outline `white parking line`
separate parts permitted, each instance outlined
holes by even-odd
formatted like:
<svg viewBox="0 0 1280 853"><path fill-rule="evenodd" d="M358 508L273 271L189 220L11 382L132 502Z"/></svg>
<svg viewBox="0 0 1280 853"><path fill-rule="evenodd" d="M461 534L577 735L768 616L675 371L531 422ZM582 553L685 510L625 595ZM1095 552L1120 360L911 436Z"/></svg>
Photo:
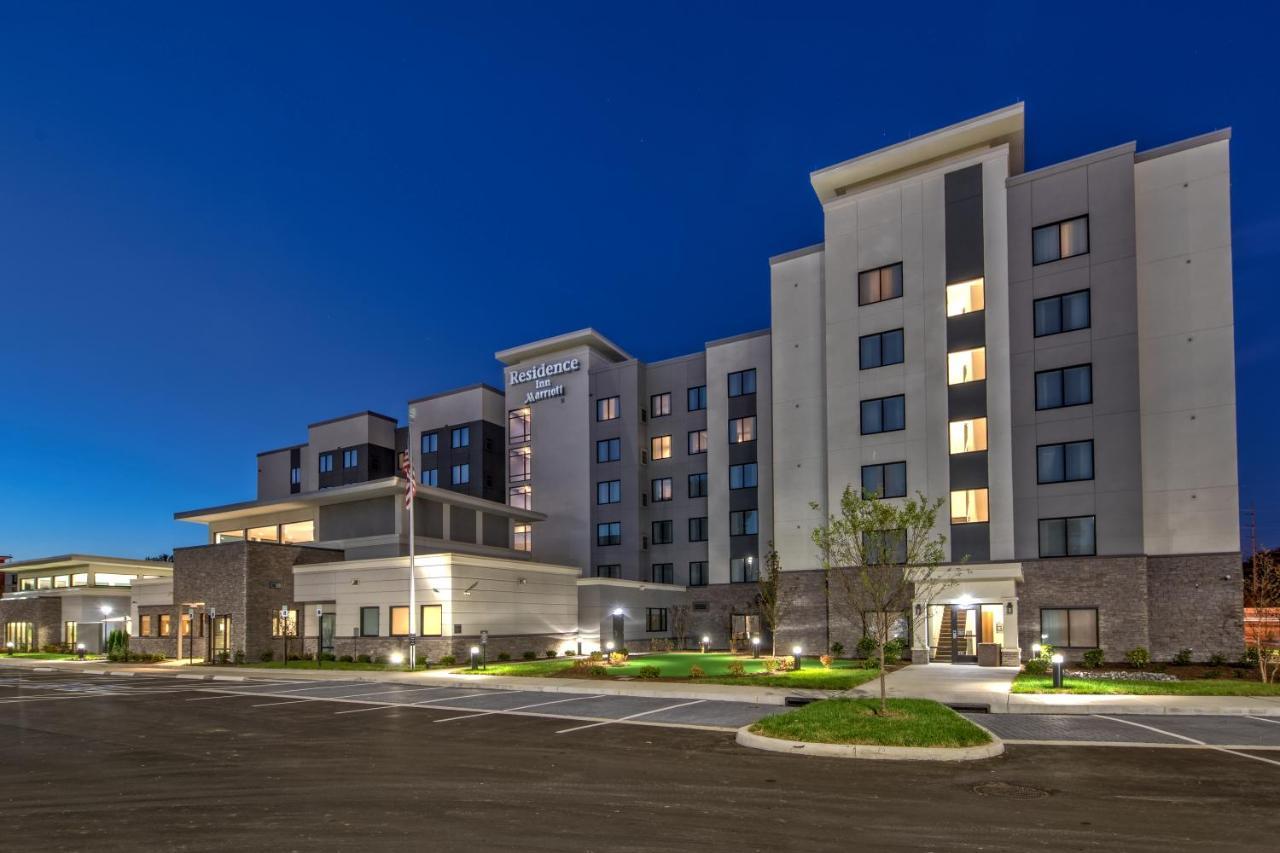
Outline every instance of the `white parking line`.
<svg viewBox="0 0 1280 853"><path fill-rule="evenodd" d="M210 696L205 696L187 699L184 701L209 701L233 698L243 698L251 694L220 694L222 695Z"/></svg>
<svg viewBox="0 0 1280 853"><path fill-rule="evenodd" d="M549 701L529 704L507 709L491 710L434 720L437 723L467 719L497 714L501 714L533 708L588 699L595 699L602 698L608 694L599 694L597 695L589 695L577 696Z"/></svg>
<svg viewBox="0 0 1280 853"><path fill-rule="evenodd" d="M1105 715L1093 715L1094 717L1121 723L1145 729L1196 744L1204 748L1248 758L1273 765L1280 766L1280 761L1250 754L1233 749L1210 744L1200 740L1144 724Z"/></svg>
<svg viewBox="0 0 1280 853"><path fill-rule="evenodd" d="M1280 725L1280 719L1276 719L1254 716L1249 715L1248 718L1264 722Z"/></svg>
<svg viewBox="0 0 1280 853"><path fill-rule="evenodd" d="M355 713L377 710L385 710L391 708L418 707L437 702L444 702L469 698L480 696L491 695L494 691L485 691L480 693L466 694L459 696L446 697L436 700L424 700L412 703L391 703L374 705L370 707L335 712L335 715ZM516 692L527 692L525 691L512 691ZM323 697L317 697L322 701ZM349 702L356 700L345 700Z"/></svg>
<svg viewBox="0 0 1280 853"><path fill-rule="evenodd" d="M1016 739L1000 738L1005 745L1087 747L1105 747L1153 749L1194 750L1213 750L1217 749L1234 750L1280 751L1280 746L1237 745L1233 744L1216 745L1189 743L1156 743L1113 741Z"/></svg>
<svg viewBox="0 0 1280 853"><path fill-rule="evenodd" d="M302 699L288 700L277 702L257 704L250 707L254 708L271 707L275 706L297 704L317 701L316 699Z"/></svg>
<svg viewBox="0 0 1280 853"><path fill-rule="evenodd" d="M318 698L338 699L347 698L363 698L369 696L392 694L398 694L446 689L451 685L436 686L417 688L409 688L394 690L386 690L371 692L363 692L333 697L315 697Z"/></svg>
<svg viewBox="0 0 1280 853"><path fill-rule="evenodd" d="M556 734L569 733L582 730L626 721L664 711L672 710L677 708L686 707L702 703L708 700L693 700L695 701L686 702L650 710L618 718L557 731Z"/></svg>

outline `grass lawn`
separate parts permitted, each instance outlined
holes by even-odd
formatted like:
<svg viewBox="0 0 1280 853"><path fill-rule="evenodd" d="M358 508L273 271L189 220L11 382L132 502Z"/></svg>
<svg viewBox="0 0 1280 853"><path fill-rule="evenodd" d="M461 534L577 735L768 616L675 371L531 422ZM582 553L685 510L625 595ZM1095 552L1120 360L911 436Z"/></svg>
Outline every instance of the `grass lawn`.
<svg viewBox="0 0 1280 853"><path fill-rule="evenodd" d="M913 699L888 699L889 716L882 717L877 714L879 699L830 699L809 704L796 710L763 718L751 726L751 732L781 739L816 743L859 744L913 747L966 747L987 744L991 740L988 733L945 706L931 700Z"/></svg>
<svg viewBox="0 0 1280 853"><path fill-rule="evenodd" d="M75 654L53 653L36 653L16 653L11 655L7 654L1 656L5 659L23 659L28 660L51 661L79 660L79 656ZM102 660L104 656L91 654L86 654L85 660Z"/></svg>
<svg viewBox="0 0 1280 853"><path fill-rule="evenodd" d="M1091 694L1146 695L1235 696L1280 696L1280 684L1269 684L1241 679L1198 679L1169 682L1115 681L1072 678L1066 676L1063 689L1053 689L1051 675L1039 676L1020 673L1015 679L1011 689L1011 693L1036 694Z"/></svg>
<svg viewBox="0 0 1280 853"><path fill-rule="evenodd" d="M764 675L764 659L720 653L681 652L632 656L625 665L607 667L608 678L626 677L639 678L641 667L656 666L665 680L693 680L702 683L831 689L848 689L874 679L879 671L862 668L859 662L844 660L834 661L831 669L824 669L816 659L804 659L801 671ZM573 663L568 659L560 658L524 662L490 663L484 674L504 676L581 677L568 675ZM729 663L739 661L748 674L735 677L729 673ZM690 672L695 665L705 672L705 677L691 679Z"/></svg>
<svg viewBox="0 0 1280 853"><path fill-rule="evenodd" d="M284 662L280 661L257 662L240 664L244 667L274 669L307 669L377 671L402 671L407 669L406 665L379 664L354 662L326 661L319 665L314 661L303 660L288 662L287 668Z"/></svg>

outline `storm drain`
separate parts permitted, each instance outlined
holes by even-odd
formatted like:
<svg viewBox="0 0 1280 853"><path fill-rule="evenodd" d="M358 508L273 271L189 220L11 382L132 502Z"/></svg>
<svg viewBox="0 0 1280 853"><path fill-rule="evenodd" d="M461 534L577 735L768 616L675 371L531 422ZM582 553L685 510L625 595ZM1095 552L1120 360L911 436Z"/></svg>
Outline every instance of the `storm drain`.
<svg viewBox="0 0 1280 853"><path fill-rule="evenodd" d="M789 696L784 698L784 705L788 707L797 707L804 706L817 700L809 697L795 696Z"/></svg>
<svg viewBox="0 0 1280 853"><path fill-rule="evenodd" d="M972 787L973 792L983 796L1025 800L1043 798L1049 796L1049 791L1031 786L1020 785L997 781L978 784Z"/></svg>

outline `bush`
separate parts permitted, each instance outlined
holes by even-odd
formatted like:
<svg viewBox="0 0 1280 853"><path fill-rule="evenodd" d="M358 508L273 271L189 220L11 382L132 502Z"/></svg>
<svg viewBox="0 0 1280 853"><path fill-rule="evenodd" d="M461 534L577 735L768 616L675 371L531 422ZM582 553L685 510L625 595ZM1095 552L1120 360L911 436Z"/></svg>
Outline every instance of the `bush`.
<svg viewBox="0 0 1280 853"><path fill-rule="evenodd" d="M510 654L506 652L500 652L497 657L498 661L502 662L506 662L511 660Z"/></svg>
<svg viewBox="0 0 1280 853"><path fill-rule="evenodd" d="M269 662L273 661L274 657L274 651L269 650L263 651L260 655L260 660L263 662Z"/></svg>
<svg viewBox="0 0 1280 853"><path fill-rule="evenodd" d="M844 649L844 645L839 642L833 642L830 649L832 654L836 657L838 657L843 653Z"/></svg>
<svg viewBox="0 0 1280 853"><path fill-rule="evenodd" d="M906 642L898 637L887 642L884 647L885 658L886 662L894 662L899 661L902 657L906 647Z"/></svg>
<svg viewBox="0 0 1280 853"><path fill-rule="evenodd" d="M825 669L829 669L832 665L833 661L833 656L825 654L819 657L819 661Z"/></svg>
<svg viewBox="0 0 1280 853"><path fill-rule="evenodd" d="M656 638L650 641L650 652L670 652L674 650L674 644L669 638Z"/></svg>
<svg viewBox="0 0 1280 853"><path fill-rule="evenodd" d="M1183 648L1176 653L1172 659L1173 664L1186 665L1192 662L1193 649L1189 648Z"/></svg>
<svg viewBox="0 0 1280 853"><path fill-rule="evenodd" d="M592 665L587 668L589 676L596 677L608 677L608 672L606 667L598 665Z"/></svg>
<svg viewBox="0 0 1280 853"><path fill-rule="evenodd" d="M226 651L219 651L216 655L217 662L221 664L225 664L229 663L230 659L230 654Z"/></svg>
<svg viewBox="0 0 1280 853"><path fill-rule="evenodd" d="M371 658L371 663L381 665L385 664L387 662L387 658L382 655L372 655Z"/></svg>
<svg viewBox="0 0 1280 853"><path fill-rule="evenodd" d="M658 678L661 674L660 670L657 666L651 665L646 665L641 667L640 667L637 673L638 677L642 679L651 679Z"/></svg>
<svg viewBox="0 0 1280 853"><path fill-rule="evenodd" d="M337 659L333 653L325 652L326 653L321 653L320 658L321 661L331 662L335 662Z"/></svg>
<svg viewBox="0 0 1280 853"><path fill-rule="evenodd" d="M291 662L301 661L302 657L295 653L288 656L287 660Z"/></svg>
<svg viewBox="0 0 1280 853"><path fill-rule="evenodd" d="M589 654L588 659L593 662L598 662L603 661L603 653L597 650L598 651L593 651Z"/></svg>
<svg viewBox="0 0 1280 853"><path fill-rule="evenodd" d="M705 677L705 672L700 666L695 665L690 668L689 677L693 679L701 678Z"/></svg>
<svg viewBox="0 0 1280 853"><path fill-rule="evenodd" d="M730 661L727 667L728 674L732 676L743 676L746 674L744 665L739 661Z"/></svg>
<svg viewBox="0 0 1280 853"><path fill-rule="evenodd" d="M354 659L352 655L342 655L338 660L345 663L353 663Z"/></svg>
<svg viewBox="0 0 1280 853"><path fill-rule="evenodd" d="M620 650L622 651L611 652L608 658L608 664L614 666L621 666L627 663L629 656L628 652L625 650Z"/></svg>
<svg viewBox="0 0 1280 853"><path fill-rule="evenodd" d="M369 664L373 662L371 655L367 654L361 654L356 657L357 662L365 664Z"/></svg>
<svg viewBox="0 0 1280 853"><path fill-rule="evenodd" d="M546 649L545 656L549 659L557 657L558 652L554 649Z"/></svg>
<svg viewBox="0 0 1280 853"><path fill-rule="evenodd" d="M1150 655L1148 650L1144 647L1138 646L1126 653L1125 657L1127 662L1132 666L1138 669L1145 669L1150 663Z"/></svg>
<svg viewBox="0 0 1280 853"><path fill-rule="evenodd" d="M868 657L863 659L861 663L862 668L867 669L880 669L880 663L878 657Z"/></svg>
<svg viewBox="0 0 1280 853"><path fill-rule="evenodd" d="M879 644L875 638L869 635L865 635L859 639L857 646L857 652L860 657L869 658L873 656L878 648Z"/></svg>
<svg viewBox="0 0 1280 853"><path fill-rule="evenodd" d="M1217 653L1210 655L1207 659L1207 663L1211 666L1217 667L1225 665L1226 659L1224 655Z"/></svg>
<svg viewBox="0 0 1280 853"><path fill-rule="evenodd" d="M1082 663L1085 668L1093 669L1102 665L1104 661L1104 654L1102 649L1098 648L1096 649L1091 649L1083 653L1082 659Z"/></svg>
<svg viewBox="0 0 1280 853"><path fill-rule="evenodd" d="M1257 647L1247 647L1240 659L1240 664L1248 666L1257 666L1259 663L1259 653Z"/></svg>
<svg viewBox="0 0 1280 853"><path fill-rule="evenodd" d="M439 664L444 667L452 667L456 665L456 657L453 655L444 655L439 659Z"/></svg>
<svg viewBox="0 0 1280 853"><path fill-rule="evenodd" d="M243 665L246 660L246 653L242 650L235 650L233 658L235 665Z"/></svg>
<svg viewBox="0 0 1280 853"><path fill-rule="evenodd" d="M1025 662L1023 666L1023 670L1027 675L1041 676L1045 675L1049 672L1050 662L1042 657L1033 657Z"/></svg>
<svg viewBox="0 0 1280 853"><path fill-rule="evenodd" d="M118 659L127 661L129 649L129 637L125 632L118 629L113 629L108 635L104 648L104 650L110 660Z"/></svg>
<svg viewBox="0 0 1280 853"><path fill-rule="evenodd" d="M617 650L617 653L623 655L624 657L629 656L630 653L628 648L625 646Z"/></svg>

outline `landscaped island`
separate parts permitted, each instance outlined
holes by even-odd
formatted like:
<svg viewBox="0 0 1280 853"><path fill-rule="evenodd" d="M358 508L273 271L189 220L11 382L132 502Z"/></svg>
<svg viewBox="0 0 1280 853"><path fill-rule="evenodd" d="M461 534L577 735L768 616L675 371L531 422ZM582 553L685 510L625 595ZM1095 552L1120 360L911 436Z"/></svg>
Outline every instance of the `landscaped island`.
<svg viewBox="0 0 1280 853"><path fill-rule="evenodd" d="M880 714L880 699L850 699L839 698L815 702L795 710L762 718L749 728L752 733L782 740L812 743L926 748L961 748L985 745L992 741L989 733L945 706L931 700L915 699L888 699L886 713Z"/></svg>

